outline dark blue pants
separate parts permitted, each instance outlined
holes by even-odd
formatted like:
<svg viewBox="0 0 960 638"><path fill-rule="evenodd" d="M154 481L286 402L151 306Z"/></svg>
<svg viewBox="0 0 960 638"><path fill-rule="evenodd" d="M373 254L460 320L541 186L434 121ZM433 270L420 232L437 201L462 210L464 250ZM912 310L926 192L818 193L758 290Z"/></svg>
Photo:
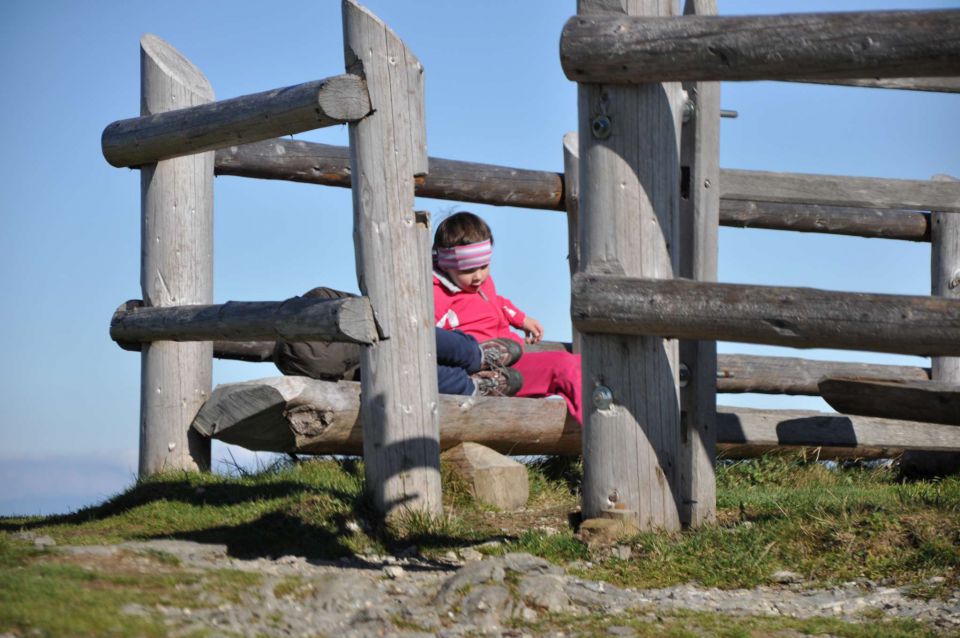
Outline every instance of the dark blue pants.
<svg viewBox="0 0 960 638"><path fill-rule="evenodd" d="M436 328L436 334L438 381L438 389L441 394L473 395L475 388L473 381L469 375L480 370L481 364L481 355L476 338L459 331Z"/></svg>

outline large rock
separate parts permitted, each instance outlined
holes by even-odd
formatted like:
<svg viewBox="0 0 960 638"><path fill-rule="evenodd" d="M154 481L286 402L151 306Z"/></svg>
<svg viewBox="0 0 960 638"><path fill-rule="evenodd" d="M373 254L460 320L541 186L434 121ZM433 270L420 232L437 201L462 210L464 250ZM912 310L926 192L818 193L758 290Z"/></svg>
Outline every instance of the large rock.
<svg viewBox="0 0 960 638"><path fill-rule="evenodd" d="M489 448L475 443L464 442L443 453L441 458L450 464L467 483L474 498L486 504L494 506L502 510L515 510L525 506L529 495L529 487L527 471L525 466Z"/></svg>

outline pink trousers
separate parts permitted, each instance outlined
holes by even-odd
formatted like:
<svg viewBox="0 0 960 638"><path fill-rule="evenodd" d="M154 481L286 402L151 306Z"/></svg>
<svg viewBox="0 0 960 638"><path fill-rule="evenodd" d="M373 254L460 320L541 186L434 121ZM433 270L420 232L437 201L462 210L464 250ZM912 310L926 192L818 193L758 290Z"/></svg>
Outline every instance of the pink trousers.
<svg viewBox="0 0 960 638"><path fill-rule="evenodd" d="M570 412L582 426L581 381L581 356L563 351L556 352L526 352L514 366L524 377L524 385L516 396L534 398L560 394L565 400Z"/></svg>

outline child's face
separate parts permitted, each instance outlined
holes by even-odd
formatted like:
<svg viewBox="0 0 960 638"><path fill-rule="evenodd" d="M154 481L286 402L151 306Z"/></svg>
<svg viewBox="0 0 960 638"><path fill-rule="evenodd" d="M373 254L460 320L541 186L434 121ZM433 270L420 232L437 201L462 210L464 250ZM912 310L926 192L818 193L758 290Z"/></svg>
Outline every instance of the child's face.
<svg viewBox="0 0 960 638"><path fill-rule="evenodd" d="M463 290L467 292L476 293L489 275L489 264L484 266L472 269L466 270L448 269L447 273L451 280Z"/></svg>

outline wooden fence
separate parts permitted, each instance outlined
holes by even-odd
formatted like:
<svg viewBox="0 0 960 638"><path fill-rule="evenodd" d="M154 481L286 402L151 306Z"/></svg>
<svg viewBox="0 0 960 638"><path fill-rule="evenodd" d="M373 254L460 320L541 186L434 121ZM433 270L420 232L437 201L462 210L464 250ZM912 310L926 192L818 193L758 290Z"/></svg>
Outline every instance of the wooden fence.
<svg viewBox="0 0 960 638"><path fill-rule="evenodd" d="M584 454L583 511L587 517L628 513L642 528L674 528L713 520L715 508L713 466L717 444L744 453L780 446L819 446L826 454L876 456L910 450L960 452L960 429L941 424L810 413L717 409L715 392L823 393L823 378L893 378L942 395L960 382L960 182L874 179L725 170L718 167L719 79L776 79L956 91L960 56L960 11L871 13L719 18L713 0L688 0L684 17L612 14L608 2L581 0L561 39L561 61L569 78L579 83L580 131L564 138L565 174L426 157L422 95L423 67L395 34L353 0L343 1L346 75L218 102L203 74L166 43L149 34L142 39L142 117L112 123L103 133L103 154L112 165L139 167L143 188L142 299L125 303L114 314L110 334L123 348L142 351L140 473L208 468L210 436L267 451L362 454L375 504L385 516L404 508L440 512L439 451L469 437L509 453ZM575 347L584 359L585 423L581 432L560 401L486 398L467 406L454 397L439 397L430 364L434 357L425 226L412 210L414 196L563 211L569 220ZM360 299L212 303L212 182L215 174L352 187ZM719 224L931 242L934 297L871 295L716 283L716 234ZM211 388L211 356L257 361L270 360L276 339L359 343L363 381L359 385L292 378ZM932 369L716 354L716 339L934 355ZM343 122L349 123L350 146L340 147L274 138Z"/></svg>

